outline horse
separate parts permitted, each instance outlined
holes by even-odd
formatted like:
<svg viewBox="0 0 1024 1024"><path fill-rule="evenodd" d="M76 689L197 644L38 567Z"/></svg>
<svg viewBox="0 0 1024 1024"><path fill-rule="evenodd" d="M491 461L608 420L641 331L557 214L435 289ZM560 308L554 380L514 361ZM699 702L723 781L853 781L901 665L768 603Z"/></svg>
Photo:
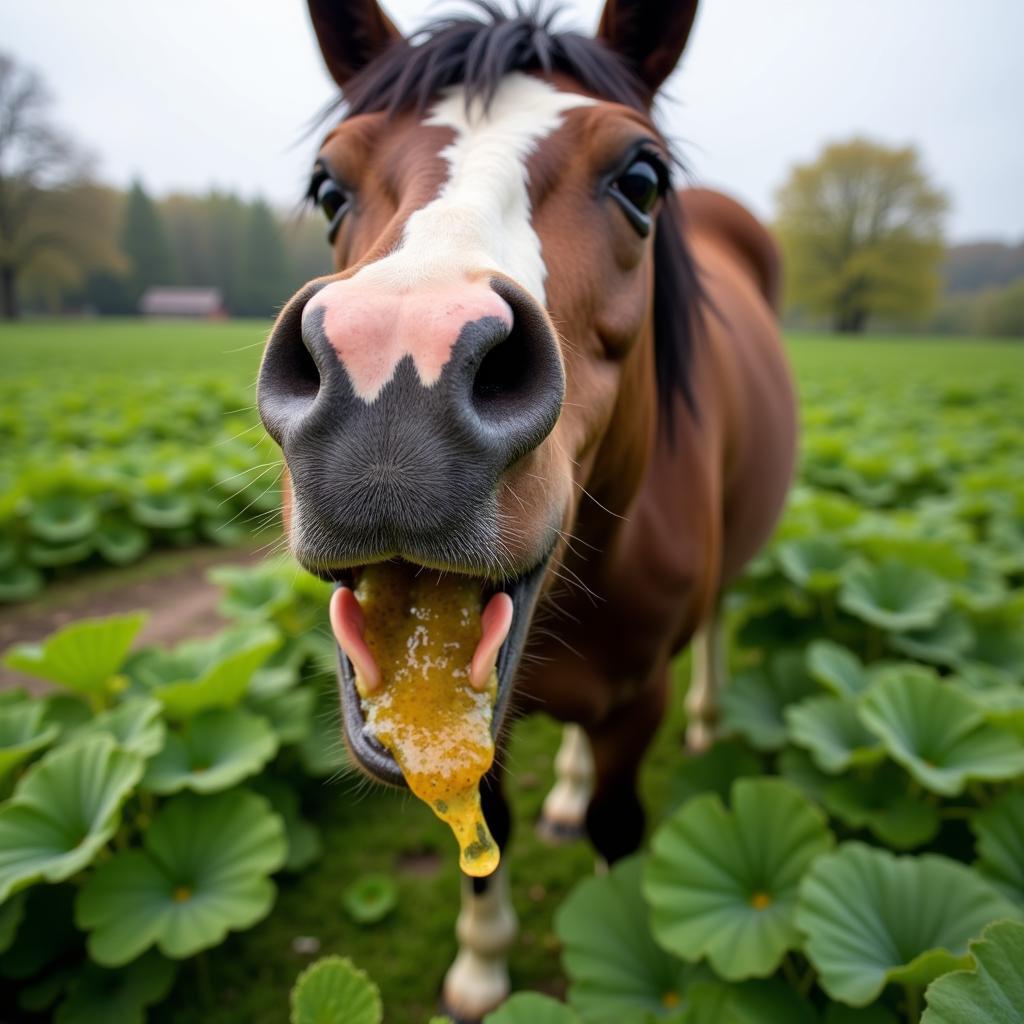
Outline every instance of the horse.
<svg viewBox="0 0 1024 1024"><path fill-rule="evenodd" d="M781 261L771 235L745 208L720 193L673 186L674 158L652 115L653 98L682 55L695 17L697 0L606 0L595 37L562 30L537 10L503 12L486 1L404 39L374 0L307 0L316 39L341 98L314 163L307 196L326 216L335 272L304 285L284 306L268 338L258 378L258 411L286 460L282 517L291 549L301 565L347 591L365 567L388 559L418 574L462 574L479 581L482 599L507 593L513 611L496 643L497 694L492 725L500 748L512 718L540 710L566 725L540 827L553 840L586 832L599 857L610 864L642 843L645 816L637 792L638 767L666 709L670 662L693 643L687 745L697 751L708 744L725 675L719 596L767 540L781 512L794 467L797 429L794 392L777 322ZM443 982L443 1006L458 1020L478 1020L510 991L505 956L517 931L503 866L489 878L464 878L456 931L460 949ZM351 760L374 780L404 786L396 760L366 730L348 655L339 649L339 687L344 733ZM484 816L500 847L511 827L499 756L481 786Z"/></svg>

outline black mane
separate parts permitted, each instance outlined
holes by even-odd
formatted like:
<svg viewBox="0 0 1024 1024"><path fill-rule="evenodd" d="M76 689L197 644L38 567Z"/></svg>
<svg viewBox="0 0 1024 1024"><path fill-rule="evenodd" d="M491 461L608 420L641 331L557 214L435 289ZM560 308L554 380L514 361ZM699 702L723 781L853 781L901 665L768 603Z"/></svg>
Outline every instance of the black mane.
<svg viewBox="0 0 1024 1024"><path fill-rule="evenodd" d="M518 4L507 14L490 0L471 0L480 16L462 15L435 20L407 39L398 40L349 81L334 108L347 117L384 111L390 116L410 110L422 114L443 89L457 84L465 87L467 101L491 102L503 77L514 71L562 72L596 96L648 113L650 98L642 83L623 60L599 40L553 27L558 8L542 15L539 4L528 10ZM688 374L703 295L696 268L681 230L681 208L675 192L670 189L664 200L655 230L654 333L658 399L662 426L670 428L677 392L693 411L695 407Z"/></svg>

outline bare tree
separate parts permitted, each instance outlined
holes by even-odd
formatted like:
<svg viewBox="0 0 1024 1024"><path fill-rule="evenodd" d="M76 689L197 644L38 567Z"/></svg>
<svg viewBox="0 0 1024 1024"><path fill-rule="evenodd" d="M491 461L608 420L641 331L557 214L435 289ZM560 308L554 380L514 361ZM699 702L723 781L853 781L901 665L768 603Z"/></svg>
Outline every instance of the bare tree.
<svg viewBox="0 0 1024 1024"><path fill-rule="evenodd" d="M77 265L90 258L90 232L82 230L81 218L90 216L83 204L75 204L77 223L69 224L60 211L66 210L68 195L80 189L88 176L89 158L54 127L49 118L51 99L39 75L19 65L11 56L0 53L0 316L9 320L18 317L18 278L36 262L57 255Z"/></svg>

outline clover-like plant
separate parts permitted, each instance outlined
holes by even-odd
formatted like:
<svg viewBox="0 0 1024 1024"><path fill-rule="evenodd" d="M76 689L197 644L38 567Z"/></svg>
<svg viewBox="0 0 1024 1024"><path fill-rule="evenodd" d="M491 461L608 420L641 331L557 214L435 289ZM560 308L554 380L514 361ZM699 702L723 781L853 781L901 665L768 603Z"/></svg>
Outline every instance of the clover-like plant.
<svg viewBox="0 0 1024 1024"><path fill-rule="evenodd" d="M739 673L722 694L722 727L725 732L743 736L758 750L768 751L780 749L787 741L785 707L817 692L817 686L807 675L802 655L795 652L781 652L771 659L767 667Z"/></svg>
<svg viewBox="0 0 1024 1024"><path fill-rule="evenodd" d="M955 971L939 978L930 985L926 993L927 1007L920 1024L1009 1024L1023 1024L1024 1014L1024 923L1007 920L993 923L982 932L981 937L970 942L969 949L974 964L973 969Z"/></svg>
<svg viewBox="0 0 1024 1024"><path fill-rule="evenodd" d="M291 993L291 1024L380 1024L383 1018L383 1010L378 987L366 974L346 958L331 956L322 958L311 965L299 975Z"/></svg>
<svg viewBox="0 0 1024 1024"><path fill-rule="evenodd" d="M850 614L872 625L895 632L933 627L949 604L949 587L941 580L926 570L914 567L898 561L889 561L879 566L856 563L847 568L838 599L839 605Z"/></svg>
<svg viewBox="0 0 1024 1024"><path fill-rule="evenodd" d="M824 771L835 774L856 766L876 763L884 757L885 753L876 736L867 730L858 717L854 705L841 698L827 695L810 698L785 708L785 716L791 740L809 751L817 764Z"/></svg>
<svg viewBox="0 0 1024 1024"><path fill-rule="evenodd" d="M865 726L881 740L889 754L902 765L926 788L943 795L957 795L972 780L1004 780L1024 772L1024 741L988 722L972 700L948 684L915 672L889 672L874 684L862 700L859 714Z"/></svg>
<svg viewBox="0 0 1024 1024"><path fill-rule="evenodd" d="M144 764L139 756L118 748L109 736L95 736L52 751L28 771L20 781L12 798L0 807L0 903L12 893L38 880L54 882L67 878L87 866L115 832L120 821L120 807L141 776Z"/></svg>
<svg viewBox="0 0 1024 1024"><path fill-rule="evenodd" d="M101 713L72 731L72 735L76 738L100 734L110 735L120 747L144 758L150 758L159 752L164 746L166 729L161 717L162 709L158 701L143 697L130 697L114 708Z"/></svg>
<svg viewBox="0 0 1024 1024"><path fill-rule="evenodd" d="M154 689L153 694L163 705L168 716L175 719L188 718L208 709L233 707L241 701L254 673L280 644L280 639L273 630L254 630L241 644L218 657L195 676L163 683Z"/></svg>
<svg viewBox="0 0 1024 1024"><path fill-rule="evenodd" d="M167 736L163 748L148 764L142 786L158 794L172 794L188 788L198 793L211 793L226 789L261 770L278 750L278 739L265 720L240 708L214 708L203 712L186 723L181 732L171 731Z"/></svg>
<svg viewBox="0 0 1024 1024"><path fill-rule="evenodd" d="M833 841L822 814L786 781L775 779L740 779L732 786L731 809L726 809L715 793L695 798L674 813L655 833L644 877L644 894L651 908L651 928L660 945L689 961L706 958L717 973L727 980L764 977L775 971L787 950L800 948L802 938L793 921L800 878L816 858L831 848Z"/></svg>
<svg viewBox="0 0 1024 1024"><path fill-rule="evenodd" d="M94 960L105 966L122 966L155 944L167 957L184 958L221 942L229 930L249 927L269 912L277 891L268 876L283 865L287 851L283 824L263 798L241 789L205 797L180 794L159 810L143 837L143 848L120 851L98 868L78 895L75 912L76 924L89 932L88 949Z"/></svg>
<svg viewBox="0 0 1024 1024"><path fill-rule="evenodd" d="M830 997L853 1006L864 1006L875 1000L889 982L917 991L943 973L969 964L968 941L991 921L1019 913L996 888L966 866L942 856L897 857L888 851L849 841L832 853L817 859L801 883L795 922L807 936L805 952L819 973L819 982Z"/></svg>
<svg viewBox="0 0 1024 1024"><path fill-rule="evenodd" d="M105 703L118 688L117 675L127 656L130 647L145 619L145 615L134 614L107 618L80 620L57 631L42 644L21 644L9 649L3 661L10 668L38 677L89 697L97 702Z"/></svg>
<svg viewBox="0 0 1024 1024"><path fill-rule="evenodd" d="M976 865L981 872L995 882L1024 908L1024 790L1018 788L1008 791L973 816L970 823L977 840L978 859Z"/></svg>
<svg viewBox="0 0 1024 1024"><path fill-rule="evenodd" d="M37 701L23 701L0 707L0 782L12 771L38 751L45 748L57 737L59 730L55 724L44 722L45 705Z"/></svg>
<svg viewBox="0 0 1024 1024"><path fill-rule="evenodd" d="M680 1006L694 968L663 948L652 936L648 910L641 891L644 858L635 855L616 864L605 876L583 879L556 913L555 927L562 946L563 963L571 981L568 994L569 1003L588 1024L643 1024L653 1017L662 1017Z"/></svg>

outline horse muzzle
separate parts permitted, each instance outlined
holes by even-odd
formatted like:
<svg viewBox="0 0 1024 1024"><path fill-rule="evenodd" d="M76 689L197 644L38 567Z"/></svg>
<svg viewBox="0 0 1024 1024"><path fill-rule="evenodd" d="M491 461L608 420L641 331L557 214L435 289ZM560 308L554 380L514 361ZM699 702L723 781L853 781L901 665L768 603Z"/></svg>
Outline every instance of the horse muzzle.
<svg viewBox="0 0 1024 1024"><path fill-rule="evenodd" d="M482 607L498 592L512 598L512 621L495 659L500 687L491 726L498 732L559 522L529 531L539 547L509 557L499 497L505 473L537 448L552 430L561 412L565 383L557 340L546 313L514 283L499 277L436 293L416 292L396 298L382 290L354 288L355 279L317 281L299 293L282 312L268 342L258 381L258 407L265 426L283 450L291 482L290 546L305 569L352 588L364 566L394 560L419 573L459 573L478 580ZM346 737L352 754L370 774L384 782L404 783L395 759L367 732L357 696L352 660L339 648L340 678Z"/></svg>

